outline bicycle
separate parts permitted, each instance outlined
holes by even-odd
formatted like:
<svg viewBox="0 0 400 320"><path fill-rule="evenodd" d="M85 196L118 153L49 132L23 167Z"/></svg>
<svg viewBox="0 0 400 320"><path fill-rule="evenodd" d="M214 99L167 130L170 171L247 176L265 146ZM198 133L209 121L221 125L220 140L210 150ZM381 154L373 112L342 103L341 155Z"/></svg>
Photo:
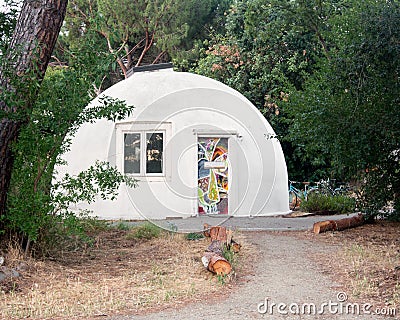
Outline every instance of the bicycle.
<svg viewBox="0 0 400 320"><path fill-rule="evenodd" d="M310 187L310 182L301 182L293 181L289 180L289 207L291 210L295 210L300 204L302 200L306 201L310 193L316 192L318 190L318 186L319 185ZM301 183L305 185L303 191L297 188L292 184L296 184L297 183Z"/></svg>
<svg viewBox="0 0 400 320"><path fill-rule="evenodd" d="M319 193L330 196L343 195L344 195L350 192L351 190L350 186L348 184L340 182L340 183L336 182L336 179L329 179L329 178L326 180L322 179L318 182L317 183L318 189L318 193Z"/></svg>

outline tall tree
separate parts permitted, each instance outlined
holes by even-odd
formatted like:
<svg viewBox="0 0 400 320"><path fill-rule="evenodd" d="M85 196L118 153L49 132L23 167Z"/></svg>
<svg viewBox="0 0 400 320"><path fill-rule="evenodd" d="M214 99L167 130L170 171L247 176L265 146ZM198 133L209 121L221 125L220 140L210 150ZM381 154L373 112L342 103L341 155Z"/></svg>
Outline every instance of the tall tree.
<svg viewBox="0 0 400 320"><path fill-rule="evenodd" d="M308 154L327 154L337 175L365 182L362 205L365 212L375 215L391 201L400 217L400 128L399 98L400 94L400 29L399 25L400 13L400 6L397 1L375 0L367 0L360 3L356 1L336 19L331 21L332 30L330 43L335 43L331 50L330 59L321 60L319 70L307 81L304 91L299 91L290 98L291 102L288 109L293 117L291 131L293 142L305 145Z"/></svg>
<svg viewBox="0 0 400 320"><path fill-rule="evenodd" d="M204 35L204 26L210 22L222 3L227 0L159 0L155 1L141 0L72 0L68 9L65 28L67 33L63 39L70 48L90 30L95 30L102 40L102 46L115 55L121 74L126 77L128 71L131 67L168 60L177 52L187 50L199 35Z"/></svg>
<svg viewBox="0 0 400 320"><path fill-rule="evenodd" d="M271 123L282 142L291 179L314 179L318 170L324 171L324 162L319 158L315 161L303 162L301 158L303 152L302 148L285 139L288 130L287 117L284 106L291 92L302 89L306 79L316 70L316 61L329 55L329 44L325 36L330 30L329 20L340 14L345 1L341 0L300 0L296 1L284 0L243 0L235 2L227 15L226 33L215 37L208 45L196 71L221 81L236 89L252 101Z"/></svg>
<svg viewBox="0 0 400 320"><path fill-rule="evenodd" d="M2 56L2 60L0 79L1 94L0 109L1 114L0 129L0 216L5 215L7 198L14 158L11 146L17 141L22 126L28 122L32 106L36 98L39 86L43 78L65 16L68 0L39 0L37 1L24 1L16 25L6 56Z"/></svg>

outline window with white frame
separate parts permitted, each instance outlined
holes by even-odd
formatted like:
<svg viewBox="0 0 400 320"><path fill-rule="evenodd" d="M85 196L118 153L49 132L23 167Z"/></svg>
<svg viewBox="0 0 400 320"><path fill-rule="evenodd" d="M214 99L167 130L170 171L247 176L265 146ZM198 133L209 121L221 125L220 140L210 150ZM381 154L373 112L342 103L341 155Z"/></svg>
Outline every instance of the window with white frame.
<svg viewBox="0 0 400 320"><path fill-rule="evenodd" d="M122 155L121 168L123 173L139 176L165 176L165 145L167 133L169 132L170 124L159 125L155 126L149 123L133 123L128 124L121 124L117 125L117 146L119 145L117 153Z"/></svg>

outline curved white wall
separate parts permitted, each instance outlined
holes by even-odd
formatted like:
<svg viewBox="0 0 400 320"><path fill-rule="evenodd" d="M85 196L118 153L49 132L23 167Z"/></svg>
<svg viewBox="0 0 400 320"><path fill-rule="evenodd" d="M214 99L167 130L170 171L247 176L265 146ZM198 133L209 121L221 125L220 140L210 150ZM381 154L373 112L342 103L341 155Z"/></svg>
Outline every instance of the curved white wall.
<svg viewBox="0 0 400 320"><path fill-rule="evenodd" d="M273 130L257 109L246 99L236 91L212 79L192 74L165 70L138 73L108 89L104 94L124 100L130 105L136 106L132 116L119 123L150 122L156 126L160 123L170 123L171 129L166 144L166 154L167 176L162 179L151 179L141 178L138 189L130 189L122 185L117 201L105 201L99 200L92 204L78 204L78 208L92 209L93 214L103 218L126 219L148 218L153 219L175 216L189 216L197 214L197 134L209 132L224 134L229 138L229 155L231 163L229 198L229 213L236 216L276 215L289 212L287 189L287 172L284 158L279 142L268 137L274 134ZM121 155L117 154L116 137L118 124L103 119L93 124L86 124L81 127L73 140L70 152L65 155L68 166L56 168L61 175L66 172L76 174L86 169L97 160L105 160L119 167ZM97 98L92 103L97 104Z"/></svg>

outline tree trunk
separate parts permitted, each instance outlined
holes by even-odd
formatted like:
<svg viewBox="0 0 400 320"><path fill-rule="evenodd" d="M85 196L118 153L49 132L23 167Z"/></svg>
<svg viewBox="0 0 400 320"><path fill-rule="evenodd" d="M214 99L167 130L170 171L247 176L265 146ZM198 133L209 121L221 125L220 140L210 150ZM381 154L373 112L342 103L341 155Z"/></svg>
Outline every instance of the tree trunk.
<svg viewBox="0 0 400 320"><path fill-rule="evenodd" d="M346 218L338 220L332 220L322 221L314 223L313 228L313 232L316 234L329 231L339 231L363 225L365 221L364 220L364 216L361 214L358 215L350 218Z"/></svg>
<svg viewBox="0 0 400 320"><path fill-rule="evenodd" d="M10 144L14 141L20 129L20 125L17 121L13 121L8 119L2 119L0 123L0 216L4 213L7 196L7 190L8 192L11 176L11 171L13 160Z"/></svg>
<svg viewBox="0 0 400 320"><path fill-rule="evenodd" d="M14 92L18 103L7 105L5 101L0 101L0 109L2 116L0 124L0 216L5 213L7 197L13 164L13 157L11 149L12 144L17 141L21 126L28 121L32 106L37 96L39 85L43 78L64 19L68 0L26 0L23 4L12 38L7 56L8 65L7 70L3 69L0 74L0 90ZM13 87L12 83L18 78L21 82L20 86ZM26 89L34 86L35 90ZM29 77L23 77L29 73ZM9 76L11 70L13 75Z"/></svg>

